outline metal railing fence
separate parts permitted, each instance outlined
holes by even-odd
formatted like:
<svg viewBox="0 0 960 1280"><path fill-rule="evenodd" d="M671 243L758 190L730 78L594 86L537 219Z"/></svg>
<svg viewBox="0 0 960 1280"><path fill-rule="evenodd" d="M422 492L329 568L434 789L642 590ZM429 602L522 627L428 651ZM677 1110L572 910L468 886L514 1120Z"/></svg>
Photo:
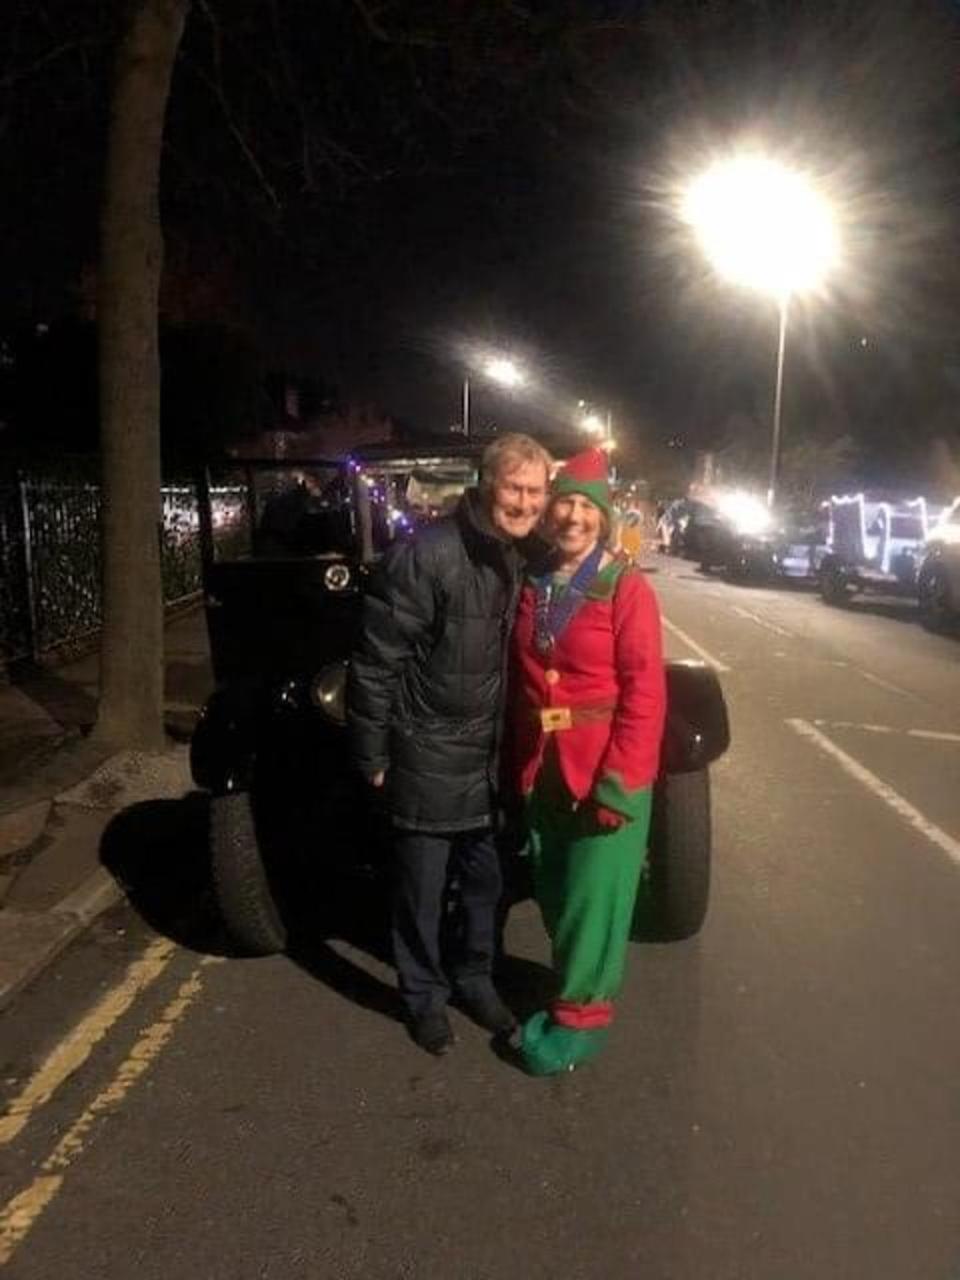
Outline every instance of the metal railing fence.
<svg viewBox="0 0 960 1280"><path fill-rule="evenodd" d="M19 659L35 659L96 634L101 621L100 554L100 492L91 465L75 464L60 471L18 471L0 481L0 671ZM202 589L196 489L192 483L175 483L162 487L161 563L164 600L167 606L184 601Z"/></svg>

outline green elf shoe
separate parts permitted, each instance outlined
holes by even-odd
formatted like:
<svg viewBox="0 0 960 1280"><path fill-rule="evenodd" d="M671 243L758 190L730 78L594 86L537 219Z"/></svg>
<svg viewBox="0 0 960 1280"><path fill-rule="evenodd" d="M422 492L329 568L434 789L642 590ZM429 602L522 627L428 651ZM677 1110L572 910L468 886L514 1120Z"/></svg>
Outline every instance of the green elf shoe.
<svg viewBox="0 0 960 1280"><path fill-rule="evenodd" d="M520 1051L524 1067L533 1076L546 1076L569 1071L597 1056L607 1041L608 1027L582 1030L570 1028L554 1022L546 1010L533 1015L522 1027Z"/></svg>

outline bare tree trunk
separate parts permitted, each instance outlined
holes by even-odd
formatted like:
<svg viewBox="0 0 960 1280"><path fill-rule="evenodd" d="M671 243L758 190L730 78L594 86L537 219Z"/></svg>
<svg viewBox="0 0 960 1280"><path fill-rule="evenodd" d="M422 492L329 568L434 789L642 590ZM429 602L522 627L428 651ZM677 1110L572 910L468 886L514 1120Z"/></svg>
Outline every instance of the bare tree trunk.
<svg viewBox="0 0 960 1280"><path fill-rule="evenodd" d="M158 301L163 249L158 194L164 124L172 74L190 0L135 0L118 50L102 206L98 304L102 472L102 543L103 625L101 648L100 700L95 738L113 746L153 750L163 746L163 608L160 569L160 474Z"/></svg>

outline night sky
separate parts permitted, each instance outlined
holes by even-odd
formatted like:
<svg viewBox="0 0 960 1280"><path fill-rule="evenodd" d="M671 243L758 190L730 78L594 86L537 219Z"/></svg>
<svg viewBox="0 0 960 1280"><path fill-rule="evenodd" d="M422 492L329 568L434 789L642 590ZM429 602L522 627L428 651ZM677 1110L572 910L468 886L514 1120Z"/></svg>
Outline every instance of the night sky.
<svg viewBox="0 0 960 1280"><path fill-rule="evenodd" d="M836 199L844 237L844 264L823 297L793 309L788 356L784 429L826 440L847 432L857 438L865 479L912 469L951 486L945 458L959 460L956 218L960 148L960 12L944 0L885 3L541 3L306 3L194 3L172 92L162 190L169 270L164 305L169 316L241 329L268 364L318 375L346 400L370 400L422 429L443 430L458 417L460 382L469 352L494 347L515 351L529 366L536 388L512 400L475 384L476 415L507 427L567 420L578 396L610 409L630 457L651 458L679 440L686 452L767 438L777 319L773 302L714 279L672 212L678 184L711 156L739 141L753 141L814 173ZM0 263L5 283L0 321L7 332L81 312L95 262L97 205L116 5L96 0L6 1L12 18L0 57Z"/></svg>

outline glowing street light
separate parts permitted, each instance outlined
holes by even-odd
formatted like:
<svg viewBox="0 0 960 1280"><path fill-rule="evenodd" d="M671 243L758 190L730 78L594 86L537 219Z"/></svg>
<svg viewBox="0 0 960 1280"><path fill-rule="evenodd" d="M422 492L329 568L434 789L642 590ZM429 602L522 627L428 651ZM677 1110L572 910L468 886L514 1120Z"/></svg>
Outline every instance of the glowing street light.
<svg viewBox="0 0 960 1280"><path fill-rule="evenodd" d="M587 401L582 399L577 402L579 413L577 424L582 430L593 436L603 436L599 446L605 448L612 448L612 415L608 409L603 417L588 405Z"/></svg>
<svg viewBox="0 0 960 1280"><path fill-rule="evenodd" d="M766 502L773 505L779 472L783 370L789 302L794 295L817 288L836 264L839 250L837 230L830 206L806 177L761 154L747 153L714 163L690 183L682 197L680 215L694 231L705 254L718 273L733 282L765 292L778 302L779 332L769 483Z"/></svg>
<svg viewBox="0 0 960 1280"><path fill-rule="evenodd" d="M515 390L525 385L528 380L526 373L517 363L508 357L499 356L485 359L479 367L484 376L493 382L509 390ZM471 395L470 380L469 375L464 377L463 386L463 415L462 424L464 436L470 436L470 411Z"/></svg>
<svg viewBox="0 0 960 1280"><path fill-rule="evenodd" d="M489 379L509 389L515 389L523 385L526 381L526 375L513 360L505 357L498 357L487 360L483 367L483 371Z"/></svg>

